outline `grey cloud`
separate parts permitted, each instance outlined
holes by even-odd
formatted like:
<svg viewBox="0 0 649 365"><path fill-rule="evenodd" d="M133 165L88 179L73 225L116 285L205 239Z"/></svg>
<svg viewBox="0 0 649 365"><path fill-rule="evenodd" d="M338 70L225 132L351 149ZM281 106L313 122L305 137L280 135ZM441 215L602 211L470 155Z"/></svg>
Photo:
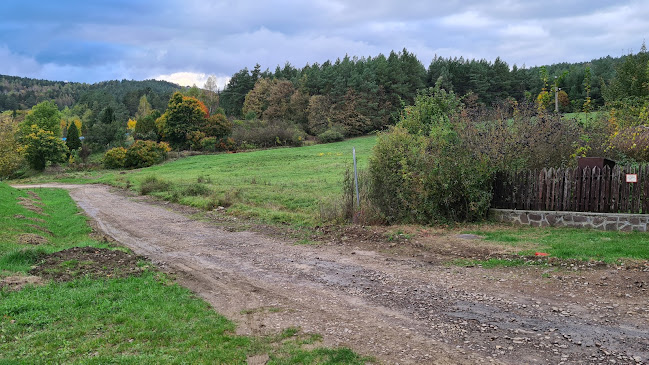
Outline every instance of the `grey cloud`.
<svg viewBox="0 0 649 365"><path fill-rule="evenodd" d="M28 60L23 72L21 67L4 68L0 74L14 70L48 78L88 81L92 79L141 78L185 72L205 74L230 75L244 67L252 67L256 62L271 69L288 61L297 67L348 55L371 56L405 48L415 53L426 67L433 56L495 59L499 56L508 63L527 66L566 61L584 61L609 55L620 55L623 49L637 49L649 31L649 4L645 1L631 0L612 3L605 1L552 0L541 2L514 0L423 1L367 0L348 1L316 0L308 2L287 0L273 1L136 0L100 1L75 0L63 2L47 2L37 8L17 1L0 2L0 12L13 15L0 21L0 56Z"/></svg>

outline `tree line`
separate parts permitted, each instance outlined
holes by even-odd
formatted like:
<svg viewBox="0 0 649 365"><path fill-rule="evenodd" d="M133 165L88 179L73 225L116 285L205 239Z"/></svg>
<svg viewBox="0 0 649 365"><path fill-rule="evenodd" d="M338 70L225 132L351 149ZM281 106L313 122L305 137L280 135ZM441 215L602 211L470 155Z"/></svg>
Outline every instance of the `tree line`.
<svg viewBox="0 0 649 365"><path fill-rule="evenodd" d="M220 105L229 117L236 118L272 120L289 120L301 126L309 134L316 135L335 125L341 126L347 135L357 135L384 128L395 123L403 106L412 104L417 92L437 85L458 95L474 94L478 103L490 107L497 102L507 99L534 101L544 88L557 87L562 90L561 112L581 112L588 97L592 111L605 105L603 89L614 78L617 68L628 56L602 58L580 63L564 63L532 68L510 66L499 58L493 61L458 58L435 57L426 69L415 55L404 49L399 52L391 52L387 57L381 54L375 57L348 57L297 68L288 63L272 72L268 70L262 71L259 63L251 70L245 68L234 74L220 96ZM548 80L545 84L541 76L545 71Z"/></svg>

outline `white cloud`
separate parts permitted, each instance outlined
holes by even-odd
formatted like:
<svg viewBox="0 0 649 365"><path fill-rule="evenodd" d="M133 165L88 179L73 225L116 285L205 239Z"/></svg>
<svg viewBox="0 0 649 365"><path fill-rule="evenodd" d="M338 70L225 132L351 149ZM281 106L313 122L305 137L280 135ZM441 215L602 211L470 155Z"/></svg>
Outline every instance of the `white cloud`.
<svg viewBox="0 0 649 365"><path fill-rule="evenodd" d="M502 35L508 38L524 39L532 41L541 38L548 38L550 34L542 25L538 24L517 24L513 25L509 25L501 31Z"/></svg>
<svg viewBox="0 0 649 365"><path fill-rule="evenodd" d="M441 18L440 23L446 26L466 28L482 28L491 26L495 24L495 21L475 11L466 11L466 12L455 14L449 15Z"/></svg>
<svg viewBox="0 0 649 365"><path fill-rule="evenodd" d="M154 79L167 81L178 84L182 86L196 86L202 88L210 75L204 73L186 72L177 72L170 74L164 74L152 77ZM220 90L224 89L225 85L229 82L230 76L215 76L217 85Z"/></svg>

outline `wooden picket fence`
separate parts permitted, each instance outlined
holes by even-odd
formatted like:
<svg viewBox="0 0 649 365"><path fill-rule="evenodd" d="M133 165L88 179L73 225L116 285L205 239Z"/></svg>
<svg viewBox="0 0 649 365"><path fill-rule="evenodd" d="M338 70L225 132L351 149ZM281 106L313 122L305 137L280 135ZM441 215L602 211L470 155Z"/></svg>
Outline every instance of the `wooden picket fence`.
<svg viewBox="0 0 649 365"><path fill-rule="evenodd" d="M649 164L638 168L618 166L611 168L607 166L601 169L597 167L580 169L576 168L531 170L518 172L503 172L497 174L494 183L494 194L492 202L492 208L530 210L596 212L611 213L649 213ZM637 174L637 183L627 183L627 174Z"/></svg>

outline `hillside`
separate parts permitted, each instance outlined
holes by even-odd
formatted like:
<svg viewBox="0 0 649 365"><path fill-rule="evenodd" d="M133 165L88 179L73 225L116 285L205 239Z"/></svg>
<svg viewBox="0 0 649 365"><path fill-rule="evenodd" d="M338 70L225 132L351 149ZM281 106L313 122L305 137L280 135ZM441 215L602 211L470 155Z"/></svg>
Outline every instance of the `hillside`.
<svg viewBox="0 0 649 365"><path fill-rule="evenodd" d="M40 102L48 100L54 100L61 110L66 107L71 108L81 101L101 99L108 99L124 106L130 115L134 114L141 96L146 95L153 108L164 109L171 94L182 87L166 81L148 80L141 81L125 80L106 81L92 84L34 79L14 76L0 75L0 112L8 110L20 110L29 109Z"/></svg>

